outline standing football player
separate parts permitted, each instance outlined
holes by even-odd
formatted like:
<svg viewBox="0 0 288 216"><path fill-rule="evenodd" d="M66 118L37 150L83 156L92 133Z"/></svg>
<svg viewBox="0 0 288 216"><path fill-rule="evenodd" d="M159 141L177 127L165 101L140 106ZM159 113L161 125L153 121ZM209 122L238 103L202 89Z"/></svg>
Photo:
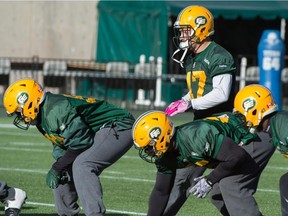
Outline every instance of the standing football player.
<svg viewBox="0 0 288 216"><path fill-rule="evenodd" d="M172 59L185 68L187 85L189 92L181 99L172 103L166 108L165 113L171 116L184 112L189 109L193 110L194 120L210 116L216 113L233 110L235 75L236 67L233 58L230 53L218 44L213 41L212 37L214 33L214 18L210 11L204 7L195 5L186 7L180 12L174 25L174 30L175 34L173 39L174 43L178 49L174 52ZM193 179L202 175L205 171L205 167L191 167L183 169L177 170L177 174L172 192L166 209L164 215L168 216L175 215L184 203L189 195L189 191L195 183ZM174 56L182 53L182 57L178 61Z"/></svg>
<svg viewBox="0 0 288 216"><path fill-rule="evenodd" d="M78 215L80 208L77 203L78 197L83 208L86 216L104 215L106 210L102 198L102 189L99 177L102 171L114 163L129 150L133 143L131 135L132 126L135 120L133 116L127 111L117 107L105 101L97 100L93 98L87 98L80 96L74 96L55 94L49 92L45 92L38 82L32 79L22 79L10 85L4 95L4 106L9 116L16 115L13 124L20 128L27 130L30 125L36 125L37 129L48 139L52 142L54 148L52 154L56 161L52 166L47 175L46 180L47 185L53 190L54 194L56 210L59 215L67 215L71 216Z"/></svg>
<svg viewBox="0 0 288 216"><path fill-rule="evenodd" d="M210 168L214 169L206 176L201 176L195 179L196 184L188 191L199 198L205 198L215 184L225 177L241 173L252 174L258 171L259 167L246 151L237 144L247 144L256 137L249 132L242 114L232 113L222 113L216 116L210 117L204 120L198 120L179 126L175 127L166 114L160 111L148 111L140 116L134 124L132 133L134 144L139 151L139 156L147 162L155 163L158 170L154 187L150 196L149 203L148 216L161 216L165 210L174 182L177 169L189 166L197 166Z"/></svg>
<svg viewBox="0 0 288 216"><path fill-rule="evenodd" d="M26 192L21 189L8 186L6 182L2 181L0 181L0 200L4 205L5 216L19 216L19 214L23 204L24 204L27 197L26 194Z"/></svg>

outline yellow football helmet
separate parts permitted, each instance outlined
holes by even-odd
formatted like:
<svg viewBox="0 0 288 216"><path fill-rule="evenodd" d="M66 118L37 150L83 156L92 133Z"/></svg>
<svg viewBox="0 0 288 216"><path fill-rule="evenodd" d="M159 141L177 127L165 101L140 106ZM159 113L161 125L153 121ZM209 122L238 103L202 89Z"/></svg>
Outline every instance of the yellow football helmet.
<svg viewBox="0 0 288 216"><path fill-rule="evenodd" d="M15 120L14 118L13 124L22 129L26 130L30 127L31 122L35 120L39 111L39 105L43 100L45 95L42 87L33 79L22 79L15 82L8 87L4 94L3 103L5 108L8 115L11 116L15 113L16 115Z"/></svg>
<svg viewBox="0 0 288 216"><path fill-rule="evenodd" d="M133 126L132 134L135 147L139 150L139 156L144 160L151 163L154 163L156 159L161 157L167 150L169 146L172 137L174 133L174 125L165 113L161 111L148 111L141 115L135 122Z"/></svg>
<svg viewBox="0 0 288 216"><path fill-rule="evenodd" d="M278 106L275 103L271 93L270 90L265 87L261 85L256 84L252 84L245 87L240 90L237 94L234 101L234 111L237 111L243 114L246 118L247 125L250 127L257 127L260 123L263 118L268 115L278 110Z"/></svg>
<svg viewBox="0 0 288 216"><path fill-rule="evenodd" d="M181 11L178 16L174 24L174 36L173 40L177 48L184 49L190 47L190 42L200 43L208 37L214 34L214 20L213 16L209 10L204 7L200 6L188 6Z"/></svg>

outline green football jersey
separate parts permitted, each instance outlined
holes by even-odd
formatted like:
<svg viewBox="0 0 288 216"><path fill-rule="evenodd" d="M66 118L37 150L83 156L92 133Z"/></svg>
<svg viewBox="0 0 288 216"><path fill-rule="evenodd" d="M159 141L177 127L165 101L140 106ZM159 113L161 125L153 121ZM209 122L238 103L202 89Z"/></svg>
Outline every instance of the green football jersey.
<svg viewBox="0 0 288 216"><path fill-rule="evenodd" d="M175 141L177 146L178 152L165 153L162 158L155 162L159 172L166 173L172 173L178 168L183 168L190 165L202 166L212 168L218 163L216 157L222 144L224 136L232 138L236 143L240 143L242 141L246 144L255 138L256 134L251 134L245 123L245 119L243 115L238 113L228 113L220 113L202 120L198 120L176 127L175 136Z"/></svg>
<svg viewBox="0 0 288 216"><path fill-rule="evenodd" d="M37 127L44 135L48 139L55 145L54 149L55 153L54 158L58 158L62 154L61 149L65 150L69 147L70 148L76 150L89 148L93 143L95 133L102 128L107 127L111 127L115 124L117 124L119 130L131 129L135 120L133 116L127 111L105 101L99 100L92 98L87 98L80 96L74 96L54 94L47 92L45 99L41 105L41 110L40 123Z"/></svg>
<svg viewBox="0 0 288 216"><path fill-rule="evenodd" d="M186 80L188 89L190 93L190 99L201 97L205 95L213 89L213 85L212 80L214 76L224 74L231 74L235 76L236 67L232 56L229 52L219 45L212 41L206 49L202 52L196 55L197 56L189 55L185 63L186 71Z"/></svg>
<svg viewBox="0 0 288 216"><path fill-rule="evenodd" d="M288 111L282 111L277 113L271 117L270 121L269 121L272 133L272 142L275 147L286 157L288 154L288 132L287 128L288 116Z"/></svg>

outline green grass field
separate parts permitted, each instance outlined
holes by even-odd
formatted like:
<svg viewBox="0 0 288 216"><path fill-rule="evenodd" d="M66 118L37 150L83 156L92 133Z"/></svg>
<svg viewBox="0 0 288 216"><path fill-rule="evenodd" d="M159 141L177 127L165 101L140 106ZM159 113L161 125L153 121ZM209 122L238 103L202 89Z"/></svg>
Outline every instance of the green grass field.
<svg viewBox="0 0 288 216"><path fill-rule="evenodd" d="M45 185L45 177L53 162L51 155L52 146L33 126L27 131L20 130L11 124L13 118L9 118L0 116L0 134L1 138L0 147L0 179L6 181L9 185L24 189L28 193L28 198L25 205L23 206L22 215L31 216L43 216L56 215L54 209L52 191ZM148 199L154 183L156 170L154 166L145 162L138 157L136 149L132 148L129 152L116 163L104 171L100 177L102 183L104 194L104 200L107 210L107 215L146 215ZM280 204L278 184L279 177L286 172L285 160L277 151L270 161L261 178L256 196L256 198L264 215L268 216L272 215L275 216L280 215ZM177 215L182 216L196 215L209 216L220 215L207 198L203 199L198 199L191 196ZM173 119L176 125L189 121L190 117L184 115ZM0 205L0 216L3 212L3 205ZM137 117L139 113L134 116Z"/></svg>

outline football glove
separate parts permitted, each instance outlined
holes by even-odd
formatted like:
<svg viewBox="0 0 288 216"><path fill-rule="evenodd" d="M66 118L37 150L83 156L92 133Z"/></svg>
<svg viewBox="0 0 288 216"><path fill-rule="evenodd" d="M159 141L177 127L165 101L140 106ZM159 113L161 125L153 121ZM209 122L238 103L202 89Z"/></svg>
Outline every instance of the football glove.
<svg viewBox="0 0 288 216"><path fill-rule="evenodd" d="M61 174L57 171L52 168L51 168L47 174L46 179L46 184L47 184L49 188L54 189L56 189L59 185L61 178Z"/></svg>
<svg viewBox="0 0 288 216"><path fill-rule="evenodd" d="M174 102L173 102L165 109L164 113L170 116L173 116L179 113L181 113L185 112L188 108L189 104L185 100L181 99L183 100L178 100Z"/></svg>
<svg viewBox="0 0 288 216"><path fill-rule="evenodd" d="M212 187L212 183L204 176L200 176L200 177L194 179L195 182L197 182L190 190L189 192L193 194L195 196L199 198L205 198L210 191L211 191Z"/></svg>

